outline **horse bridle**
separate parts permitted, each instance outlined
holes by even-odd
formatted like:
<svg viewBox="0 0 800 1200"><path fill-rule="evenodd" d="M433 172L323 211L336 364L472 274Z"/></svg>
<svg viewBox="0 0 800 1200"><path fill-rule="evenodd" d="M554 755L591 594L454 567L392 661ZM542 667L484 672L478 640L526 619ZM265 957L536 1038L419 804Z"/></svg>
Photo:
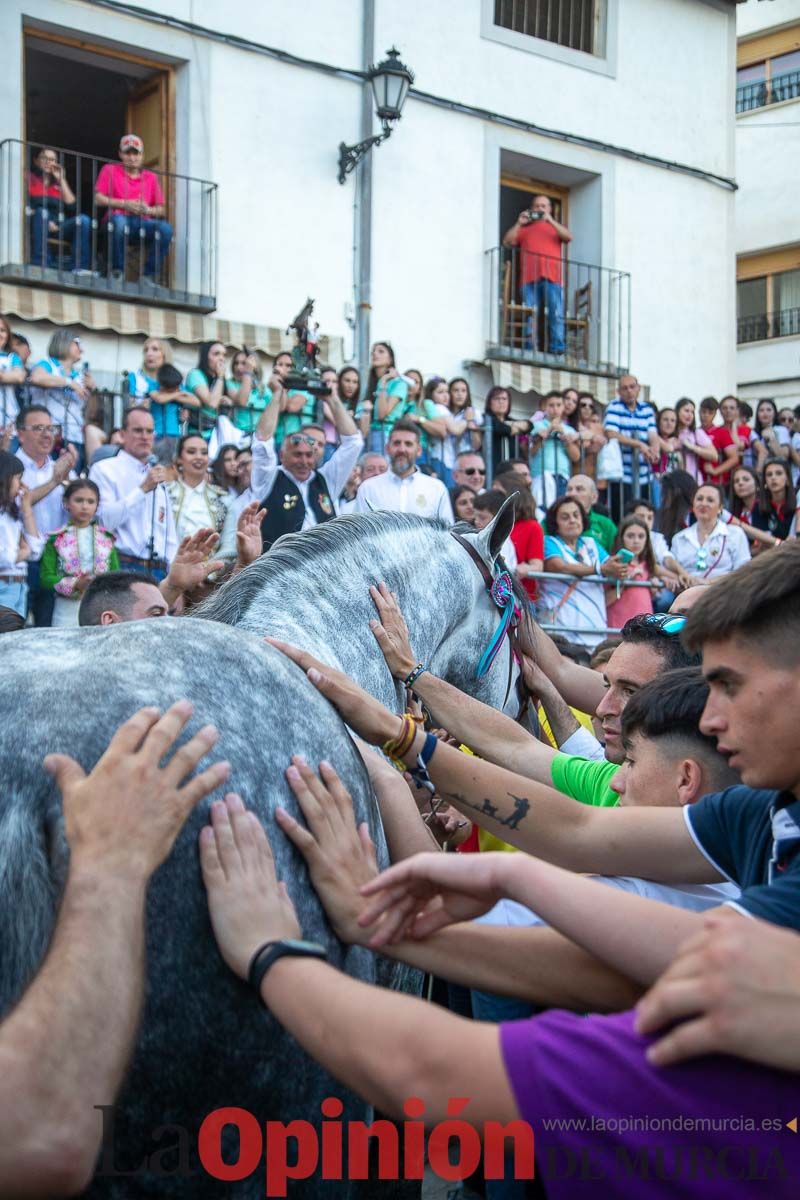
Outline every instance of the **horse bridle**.
<svg viewBox="0 0 800 1200"><path fill-rule="evenodd" d="M475 547L463 536L457 532L451 530L451 536L465 549L479 571L487 592L491 594L496 578ZM521 663L522 653L519 635L519 621L512 621L508 629L509 657L508 679L502 708L505 709L511 690L515 656ZM515 719L519 724L525 720L531 700L531 695L525 686L521 665L517 683L517 696L520 707ZM502 569L506 569L501 558Z"/></svg>

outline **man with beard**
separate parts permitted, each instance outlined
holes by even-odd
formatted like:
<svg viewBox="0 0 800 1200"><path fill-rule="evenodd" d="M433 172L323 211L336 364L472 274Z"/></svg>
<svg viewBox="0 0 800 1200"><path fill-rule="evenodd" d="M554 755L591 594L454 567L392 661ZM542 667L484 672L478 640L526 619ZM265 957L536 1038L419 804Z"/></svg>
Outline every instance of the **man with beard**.
<svg viewBox="0 0 800 1200"><path fill-rule="evenodd" d="M418 470L416 465L421 449L417 427L412 423L401 419L395 423L386 445L386 452L390 462L390 469L385 473L363 482L358 491L355 511L360 513L384 510L415 514L426 517L439 517L451 524L454 520L449 495L445 486L441 481Z"/></svg>

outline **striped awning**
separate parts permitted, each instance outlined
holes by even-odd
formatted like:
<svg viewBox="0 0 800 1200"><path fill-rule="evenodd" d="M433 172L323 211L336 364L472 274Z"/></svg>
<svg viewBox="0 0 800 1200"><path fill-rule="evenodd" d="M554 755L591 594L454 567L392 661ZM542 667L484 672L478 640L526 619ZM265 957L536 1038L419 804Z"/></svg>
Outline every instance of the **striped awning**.
<svg viewBox="0 0 800 1200"><path fill-rule="evenodd" d="M566 367L556 367L540 366L498 359L490 359L486 361L496 385L507 387L524 394L533 391L541 396L552 390L562 391L569 387L592 394L604 404L610 402L616 395L617 378L570 370Z"/></svg>
<svg viewBox="0 0 800 1200"><path fill-rule="evenodd" d="M165 338L191 345L207 341L217 341L229 347L247 346L272 357L281 351L291 349L295 340L282 329L251 323L226 320L178 309L120 302L62 291L0 283L0 311L30 321L47 321L60 326L80 326L88 330L111 331L121 335ZM343 338L322 336L320 340L320 360L339 366L344 360Z"/></svg>

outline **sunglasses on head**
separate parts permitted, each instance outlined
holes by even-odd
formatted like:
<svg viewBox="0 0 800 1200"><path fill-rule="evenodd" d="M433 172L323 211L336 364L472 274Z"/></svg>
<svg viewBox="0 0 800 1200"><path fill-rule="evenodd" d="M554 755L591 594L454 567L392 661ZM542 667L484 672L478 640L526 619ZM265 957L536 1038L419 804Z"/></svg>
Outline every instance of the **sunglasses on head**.
<svg viewBox="0 0 800 1200"><path fill-rule="evenodd" d="M290 444L295 446L304 445L311 447L315 447L316 443L314 439L306 435L295 434L290 436L288 440Z"/></svg>
<svg viewBox="0 0 800 1200"><path fill-rule="evenodd" d="M686 617L682 615L674 615L666 613L664 614L647 614L642 619L642 624L652 628L657 628L660 632L670 636L680 633L686 624Z"/></svg>

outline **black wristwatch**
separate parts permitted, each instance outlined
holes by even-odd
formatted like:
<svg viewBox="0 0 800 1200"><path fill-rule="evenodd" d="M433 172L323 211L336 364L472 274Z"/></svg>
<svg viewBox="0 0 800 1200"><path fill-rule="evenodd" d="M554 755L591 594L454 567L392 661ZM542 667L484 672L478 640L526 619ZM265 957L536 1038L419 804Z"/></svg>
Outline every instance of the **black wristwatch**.
<svg viewBox="0 0 800 1200"><path fill-rule="evenodd" d="M283 939L266 942L255 952L251 960L248 973L248 982L256 990L261 1000L260 989L263 978L275 961L285 956L318 958L327 961L327 951L321 944L299 939Z"/></svg>

